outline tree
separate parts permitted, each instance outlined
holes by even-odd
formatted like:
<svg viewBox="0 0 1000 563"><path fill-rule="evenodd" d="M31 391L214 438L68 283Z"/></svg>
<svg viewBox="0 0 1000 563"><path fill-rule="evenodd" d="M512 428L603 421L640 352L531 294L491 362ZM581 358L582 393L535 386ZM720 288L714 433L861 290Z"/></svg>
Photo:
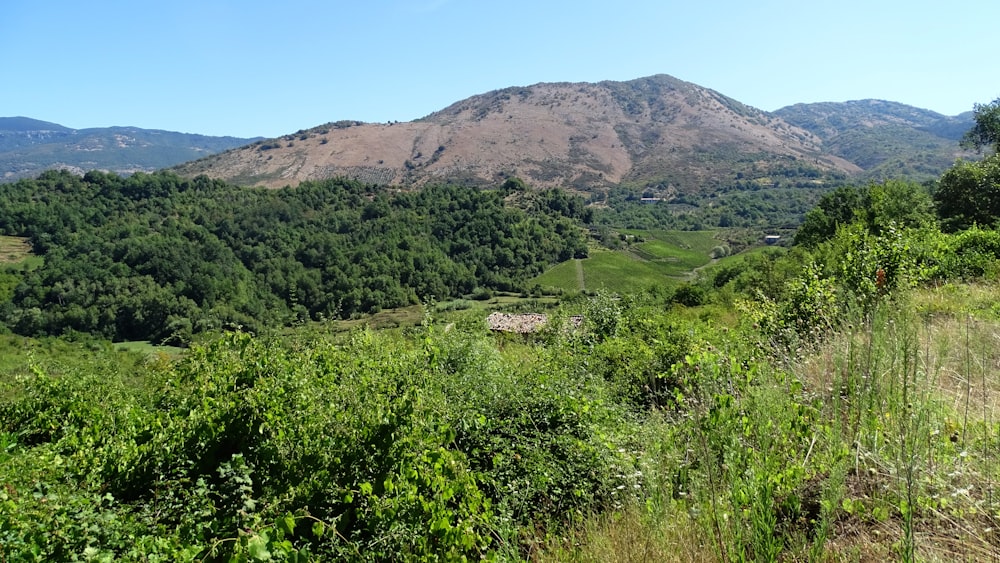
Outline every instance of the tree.
<svg viewBox="0 0 1000 563"><path fill-rule="evenodd" d="M891 225L907 228L919 228L932 225L935 221L933 200L927 187L917 183L898 180L888 180L881 183L870 185L868 189L868 209L865 217L870 232L877 235L883 234Z"/></svg>
<svg viewBox="0 0 1000 563"><path fill-rule="evenodd" d="M794 243L813 248L822 242L833 238L839 228L859 221L870 234L879 235L890 227L918 228L930 225L934 222L933 203L928 189L917 183L898 180L888 180L881 183L871 183L862 187L844 186L824 195L814 209L810 210L795 236Z"/></svg>
<svg viewBox="0 0 1000 563"><path fill-rule="evenodd" d="M941 177L934 197L943 230L952 232L966 229L976 224L986 227L991 226L1000 218L1000 154L995 154L979 162L959 161Z"/></svg>
<svg viewBox="0 0 1000 563"><path fill-rule="evenodd" d="M842 186L824 195L815 207L808 212L794 239L795 244L809 247L813 247L824 241L833 237L839 226L849 224L855 220L855 216L858 211L866 207L869 194L868 189L852 186Z"/></svg>
<svg viewBox="0 0 1000 563"><path fill-rule="evenodd" d="M995 153L1000 149L1000 97L989 104L975 104L974 109L975 126L963 135L962 144L980 151L986 147L992 148Z"/></svg>

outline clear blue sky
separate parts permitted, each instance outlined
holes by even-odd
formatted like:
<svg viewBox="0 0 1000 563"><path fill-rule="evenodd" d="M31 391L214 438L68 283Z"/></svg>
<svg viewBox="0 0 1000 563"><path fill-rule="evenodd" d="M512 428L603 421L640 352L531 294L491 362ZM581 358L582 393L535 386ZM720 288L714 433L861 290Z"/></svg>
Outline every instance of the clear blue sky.
<svg viewBox="0 0 1000 563"><path fill-rule="evenodd" d="M273 137L343 118L374 122L417 119L466 97L496 89L542 82L624 80L663 73L707 87L769 112L794 103L879 98L955 115L1000 97L1000 67L996 59L1000 3L993 0L705 0L509 0L502 2L467 0L0 0L0 116L25 116L79 128L124 125L217 135Z"/></svg>

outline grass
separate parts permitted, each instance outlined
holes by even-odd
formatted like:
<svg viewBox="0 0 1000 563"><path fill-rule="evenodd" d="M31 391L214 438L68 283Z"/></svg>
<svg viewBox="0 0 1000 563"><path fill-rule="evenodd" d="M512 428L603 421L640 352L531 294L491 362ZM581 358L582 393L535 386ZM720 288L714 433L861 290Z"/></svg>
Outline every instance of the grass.
<svg viewBox="0 0 1000 563"><path fill-rule="evenodd" d="M799 349L770 367L760 364L748 372L718 362L754 356L749 350L727 349L719 356L696 361L703 388L691 388L689 408L663 412L664 423L646 422L644 474L645 501L613 513L583 518L568 533L549 539L532 558L539 561L726 561L759 560L806 561L1000 561L1000 425L1000 318L992 304L1000 301L1000 284L950 284L908 291L867 314L859 314L812 347ZM752 377L753 385L743 386L739 379Z"/></svg>
<svg viewBox="0 0 1000 563"><path fill-rule="evenodd" d="M536 283L544 287L554 287L569 291L582 290L586 289L585 283L581 288L578 278L577 268L583 265L578 266L578 262L587 262L583 260L572 259L561 263L554 266L542 274L534 278L531 282Z"/></svg>
<svg viewBox="0 0 1000 563"><path fill-rule="evenodd" d="M676 281L669 279L663 268L654 263L634 258L624 253L612 251L601 250L592 252L589 258L583 260L584 277L586 289L591 291L601 289L623 292L639 290L650 286L676 283Z"/></svg>
<svg viewBox="0 0 1000 563"><path fill-rule="evenodd" d="M388 309L358 319L333 321L331 325L335 332L349 331L357 328L366 327L377 329L393 328L419 325L424 317L424 309L422 305L413 305L407 307Z"/></svg>
<svg viewBox="0 0 1000 563"><path fill-rule="evenodd" d="M18 264L32 256L31 251L31 246L26 238L0 235L0 265Z"/></svg>
<svg viewBox="0 0 1000 563"><path fill-rule="evenodd" d="M181 356L184 352L184 348L172 346L156 345L152 344L148 341L124 341L113 344L116 350L137 353L147 357L154 357L162 355L171 358L176 358Z"/></svg>
<svg viewBox="0 0 1000 563"><path fill-rule="evenodd" d="M860 313L808 347L767 356L750 333L727 340L715 317L699 325L693 318L675 329L665 324L647 338L620 336L596 344L556 337L540 346L526 340L505 339L494 349L490 338L463 341L462 327L431 334L449 362L437 377L461 366L464 379L451 382L477 397L496 396L493 384L520 370L540 379L525 379L526 397L543 390L558 376L572 376L566 393L579 393L577 378L604 363L623 371L639 367L630 360L644 353L667 354L676 334L706 336L684 348L684 357L663 374L684 381L675 400L656 410L630 413L638 424L619 427L629 440L620 444L635 456L635 498L600 514L577 512L567 515L570 526L545 530L524 542L532 547L525 555L534 561L870 561L875 560L1000 561L1000 463L1000 318L992 305L1000 301L999 284L948 284L906 291L868 314ZM46 341L0 336L0 372L16 380L32 374L28 366L50 353L58 356L46 373L77 373L65 367L91 362L111 345ZM396 327L423 320L423 308L415 305L356 321L329 323L336 329L362 325ZM482 309L546 303L513 295L498 295L484 301L465 300L456 315L482 316ZM114 346L137 354L117 354L110 362L144 364L139 355L162 349L132 341ZM650 308L632 328L652 331L658 320ZM621 260L625 254L601 251L593 257ZM420 342L400 346L418 355ZM677 314L658 309L674 323ZM594 406L612 396L599 395ZM0 455L6 442L0 432Z"/></svg>
<svg viewBox="0 0 1000 563"><path fill-rule="evenodd" d="M592 247L589 258L578 260L570 260L556 265L530 281L545 287L553 287L568 291L586 290L591 291L603 289L622 293L640 290L656 285L674 285L691 278L698 270L712 264L711 251L722 244L715 237L715 231L624 230L623 234L641 238L643 242L632 243L625 249L616 251ZM582 288L578 268L582 268Z"/></svg>
<svg viewBox="0 0 1000 563"><path fill-rule="evenodd" d="M579 261L571 260L560 264L531 280L531 284L537 283L543 287L554 287L568 291L576 291L581 290L594 291L602 289L618 292L630 292L644 289L654 285L673 285L680 281L671 277L667 269L653 262L639 258L624 252L599 249L591 250L589 257ZM583 268L583 288L579 285L578 266Z"/></svg>
<svg viewBox="0 0 1000 563"><path fill-rule="evenodd" d="M643 259L661 264L662 270L668 275L682 276L711 262L711 251L722 243L715 238L715 231L655 231L627 231L625 233L642 237L646 241L632 246L631 250Z"/></svg>

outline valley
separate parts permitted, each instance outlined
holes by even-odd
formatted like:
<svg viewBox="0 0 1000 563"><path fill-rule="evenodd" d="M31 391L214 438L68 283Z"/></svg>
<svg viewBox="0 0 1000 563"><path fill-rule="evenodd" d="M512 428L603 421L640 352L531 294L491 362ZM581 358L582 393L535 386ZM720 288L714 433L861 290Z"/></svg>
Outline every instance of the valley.
<svg viewBox="0 0 1000 563"><path fill-rule="evenodd" d="M768 561L991 560L999 558L999 412L1000 186L1000 101L976 107L969 134L956 135L962 121L882 102L791 108L780 118L669 76L620 83L539 85L477 95L413 123L335 123L154 172L49 171L2 185L0 202L0 559L7 561ZM861 119L879 132L862 138L848 130ZM530 315L517 322L489 323L493 313ZM926 148L916 156L905 148L913 138ZM983 153L946 164L941 157Z"/></svg>

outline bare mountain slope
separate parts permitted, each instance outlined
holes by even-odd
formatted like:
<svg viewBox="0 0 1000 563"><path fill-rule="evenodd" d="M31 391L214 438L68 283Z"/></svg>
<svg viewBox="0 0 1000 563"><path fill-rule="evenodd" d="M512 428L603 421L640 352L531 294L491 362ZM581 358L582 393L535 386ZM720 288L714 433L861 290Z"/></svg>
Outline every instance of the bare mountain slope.
<svg viewBox="0 0 1000 563"><path fill-rule="evenodd" d="M434 181L491 183L516 175L534 186L565 186L589 188L622 183L653 185L688 192L732 182L737 177L758 178L790 168L806 167L821 174L854 174L861 168L841 158L823 153L819 138L772 115L747 106L711 90L663 74L627 82L575 83L546 83L505 89L474 96L413 122L382 124L338 122L221 153L177 167L180 173L191 176L201 174L245 184L277 187L342 175L375 184L418 185Z"/></svg>

